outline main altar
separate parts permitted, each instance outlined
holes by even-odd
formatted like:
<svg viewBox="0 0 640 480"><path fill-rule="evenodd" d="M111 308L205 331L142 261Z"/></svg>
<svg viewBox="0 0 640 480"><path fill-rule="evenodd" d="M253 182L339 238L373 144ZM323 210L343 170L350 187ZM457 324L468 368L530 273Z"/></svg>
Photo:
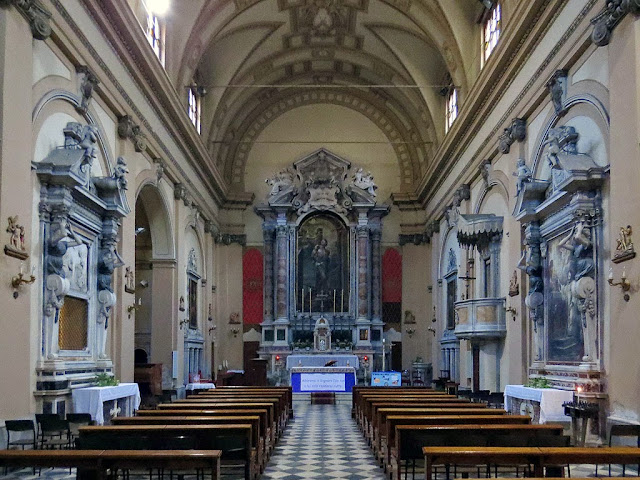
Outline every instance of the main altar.
<svg viewBox="0 0 640 480"><path fill-rule="evenodd" d="M324 369L347 368L360 378L364 378L381 363L383 330L381 314L381 245L382 219L389 211L389 205L377 205L375 186L371 174L352 166L350 162L323 148L295 162L266 182L272 187L266 201L254 209L263 218L264 250L264 314L260 355L269 360L269 375L278 383L293 382L293 369L306 368Z"/></svg>

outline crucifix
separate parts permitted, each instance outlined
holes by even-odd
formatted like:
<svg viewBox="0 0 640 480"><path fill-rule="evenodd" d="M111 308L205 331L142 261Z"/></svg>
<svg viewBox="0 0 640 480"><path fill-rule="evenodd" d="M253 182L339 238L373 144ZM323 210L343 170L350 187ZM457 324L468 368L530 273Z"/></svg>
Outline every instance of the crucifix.
<svg viewBox="0 0 640 480"><path fill-rule="evenodd" d="M112 418L114 418L118 416L118 414L120 414L122 410L119 406L118 408L117 400L115 403L114 401L114 406L109 412Z"/></svg>

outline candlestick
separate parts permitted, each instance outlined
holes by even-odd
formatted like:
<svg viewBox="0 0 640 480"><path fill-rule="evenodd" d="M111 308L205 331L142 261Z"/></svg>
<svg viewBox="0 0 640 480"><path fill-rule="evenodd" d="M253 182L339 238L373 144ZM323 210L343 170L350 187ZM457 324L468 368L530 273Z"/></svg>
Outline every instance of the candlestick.
<svg viewBox="0 0 640 480"><path fill-rule="evenodd" d="M302 302L300 310L302 314L303 312L304 314L304 288L305 287L301 288L301 302Z"/></svg>
<svg viewBox="0 0 640 480"><path fill-rule="evenodd" d="M336 310L336 291L334 288L333 297L333 312L335 316Z"/></svg>
<svg viewBox="0 0 640 480"><path fill-rule="evenodd" d="M313 313L312 312L312 290L313 289L309 288L309 314Z"/></svg>
<svg viewBox="0 0 640 480"><path fill-rule="evenodd" d="M341 310L340 308L341 313L344 313L344 304L343 306L344 300L344 289L342 289L341 292Z"/></svg>

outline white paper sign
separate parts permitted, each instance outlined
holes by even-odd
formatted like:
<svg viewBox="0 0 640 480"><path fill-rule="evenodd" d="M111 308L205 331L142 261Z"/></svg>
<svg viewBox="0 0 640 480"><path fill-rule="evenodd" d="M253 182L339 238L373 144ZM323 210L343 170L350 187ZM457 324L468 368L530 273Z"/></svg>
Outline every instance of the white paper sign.
<svg viewBox="0 0 640 480"><path fill-rule="evenodd" d="M345 392L345 373L302 373L300 381L300 391L334 391Z"/></svg>

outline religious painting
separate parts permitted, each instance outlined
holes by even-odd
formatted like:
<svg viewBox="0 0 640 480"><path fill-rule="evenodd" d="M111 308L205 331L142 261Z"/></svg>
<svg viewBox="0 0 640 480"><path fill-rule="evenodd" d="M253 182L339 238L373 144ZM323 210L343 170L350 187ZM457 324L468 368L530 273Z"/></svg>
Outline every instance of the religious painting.
<svg viewBox="0 0 640 480"><path fill-rule="evenodd" d="M349 231L346 225L337 216L330 214L318 214L310 217L301 224L298 231L297 246L297 304L299 312L348 312L349 284L348 268L349 264Z"/></svg>

